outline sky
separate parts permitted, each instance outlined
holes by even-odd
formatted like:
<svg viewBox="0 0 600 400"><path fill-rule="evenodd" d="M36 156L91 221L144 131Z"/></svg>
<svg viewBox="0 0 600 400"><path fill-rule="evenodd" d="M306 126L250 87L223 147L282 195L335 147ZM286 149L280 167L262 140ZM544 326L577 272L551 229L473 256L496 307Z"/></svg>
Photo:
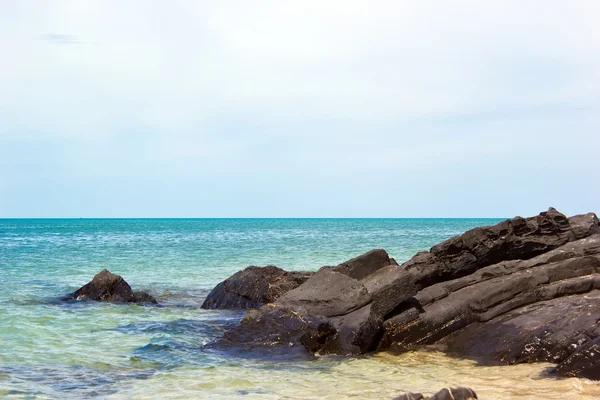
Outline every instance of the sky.
<svg viewBox="0 0 600 400"><path fill-rule="evenodd" d="M534 215L552 206L569 215L600 210L600 3L596 1L375 1L338 0L212 1L57 1L0 0L0 217L506 217Z"/></svg>

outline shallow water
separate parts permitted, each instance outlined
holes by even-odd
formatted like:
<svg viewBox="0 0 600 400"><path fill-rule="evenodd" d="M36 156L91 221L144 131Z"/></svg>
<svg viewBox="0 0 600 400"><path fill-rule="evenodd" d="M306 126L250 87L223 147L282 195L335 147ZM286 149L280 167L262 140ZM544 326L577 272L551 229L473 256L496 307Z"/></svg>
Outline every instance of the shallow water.
<svg viewBox="0 0 600 400"><path fill-rule="evenodd" d="M333 219L227 220L0 220L0 397L17 398L242 398L246 399L355 398L388 399L406 390L430 393L450 385L472 386L483 399L600 398L600 386L584 380L540 378L549 365L538 364L503 367L479 367L473 361L450 359L440 353L424 351L397 356L386 354L343 360L333 357L311 360L270 355L255 356L218 351L205 346L240 319L242 314L237 312L200 310L199 306L210 289L220 281L245 266L274 264L287 269L316 269L323 265L333 265L376 247L383 247L399 261L405 261L416 252L475 226L494 224L497 220L448 219L424 220L339 220ZM162 306L116 305L87 302L63 303L56 299L84 284L103 268L122 275L136 289L143 289L156 296Z"/></svg>
<svg viewBox="0 0 600 400"><path fill-rule="evenodd" d="M406 391L420 392L430 394L444 387L460 385L475 388L480 399L596 399L600 397L600 386L591 382L577 379L558 380L539 377L550 364L485 367L477 366L473 361L452 359L441 354L421 351L399 355L381 354L350 360L324 359L291 365L272 364L267 362L236 363L218 368L185 367L172 371L161 371L144 382L134 382L113 397L143 397L151 393L164 398L184 398L192 396L215 399L390 399Z"/></svg>

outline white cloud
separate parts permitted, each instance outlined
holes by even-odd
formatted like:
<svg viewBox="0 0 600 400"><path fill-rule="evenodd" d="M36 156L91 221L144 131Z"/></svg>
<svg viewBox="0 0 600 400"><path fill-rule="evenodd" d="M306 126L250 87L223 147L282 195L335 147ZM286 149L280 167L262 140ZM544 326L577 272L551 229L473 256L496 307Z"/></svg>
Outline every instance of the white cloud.
<svg viewBox="0 0 600 400"><path fill-rule="evenodd" d="M485 111L503 107L527 107L571 101L584 106L595 99L600 87L600 33L593 16L599 15L600 7L595 1L570 3L568 7L548 1L512 2L393 2L351 1L167 2L72 2L50 3L34 11L24 4L2 29L2 43L13 56L1 67L2 105L13 113L33 106L40 117L61 130L68 130L51 116L56 115L60 121L79 115L103 127L102 119L124 118L134 123L165 127L185 120L191 124L222 113L254 112L267 118L310 118L316 116L365 120L376 119L395 120L419 116ZM78 38L87 45L53 47L30 39L48 32L61 32L59 37ZM72 130L79 133L83 128L75 123Z"/></svg>
<svg viewBox="0 0 600 400"><path fill-rule="evenodd" d="M531 150L548 136L560 141L560 131L550 129L555 118L561 119L557 126L578 131L570 135L597 147L599 139L591 133L598 121L583 122L600 107L600 29L597 23L600 7L597 1L422 1L167 1L85 1L38 2L36 8L24 2L0 3L0 142L9 158L12 140L50 141L62 149L61 174L70 169L74 175L117 176L122 170L139 177L150 167L155 175L173 176L266 174L277 163L277 172L295 179L313 168L343 177L345 159L353 158L353 173L367 175L376 171L383 176L417 165L432 168L504 154L514 142ZM5 172L15 164L5 160ZM491 142L497 147L488 153Z"/></svg>

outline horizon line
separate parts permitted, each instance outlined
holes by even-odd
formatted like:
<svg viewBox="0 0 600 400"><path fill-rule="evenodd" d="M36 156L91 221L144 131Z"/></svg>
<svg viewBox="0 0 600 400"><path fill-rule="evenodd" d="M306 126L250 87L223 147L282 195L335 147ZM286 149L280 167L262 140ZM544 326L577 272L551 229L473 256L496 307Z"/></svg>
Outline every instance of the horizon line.
<svg viewBox="0 0 600 400"><path fill-rule="evenodd" d="M199 220L222 220L245 219L249 220L254 219L260 220L273 219L357 219L505 219L508 217L459 217L455 216L445 217L434 216L422 217L325 217L319 216L321 217L0 217L0 220L33 220L37 219L56 220L141 220L173 220L177 219L182 220L188 220L192 219Z"/></svg>

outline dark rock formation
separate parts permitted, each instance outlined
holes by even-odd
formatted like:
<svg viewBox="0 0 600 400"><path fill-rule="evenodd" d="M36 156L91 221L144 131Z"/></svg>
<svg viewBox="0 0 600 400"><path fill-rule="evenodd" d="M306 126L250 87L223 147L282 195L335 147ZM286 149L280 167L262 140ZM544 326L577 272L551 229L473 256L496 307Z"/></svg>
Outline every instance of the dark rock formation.
<svg viewBox="0 0 600 400"><path fill-rule="evenodd" d="M343 263L333 268L334 271L342 273L358 280L362 279L382 268L389 265L397 265L396 261L390 258L386 251L382 249L376 249L371 251Z"/></svg>
<svg viewBox="0 0 600 400"><path fill-rule="evenodd" d="M418 281L423 287L471 274L483 267L504 261L517 260L526 260L554 249L572 241L600 232L597 217L593 214L575 217L570 220L553 208L537 216L525 219L519 216L491 227L477 228L470 230L459 236L454 237L431 248L430 252L421 252L403 265L407 270L412 271L418 276Z"/></svg>
<svg viewBox="0 0 600 400"><path fill-rule="evenodd" d="M419 345L435 343L442 338L475 322L484 323L511 311L517 308L567 295L586 293L598 288L596 281L600 283L600 260L588 254L600 255L600 235L593 236L570 243L555 250L528 260L519 261L515 260L504 262L483 268L471 275L433 285L422 290L415 296L415 300L421 308L421 312L414 308L402 309L395 315L390 315L385 323L384 334L379 344L379 349L406 350ZM550 307L545 302L543 307Z"/></svg>
<svg viewBox="0 0 600 400"><path fill-rule="evenodd" d="M420 393L407 393L395 398L394 400L473 400L478 399L477 395L472 389L461 387L457 388L445 388L441 390L432 396L426 398Z"/></svg>
<svg viewBox="0 0 600 400"><path fill-rule="evenodd" d="M592 213L568 218L552 208L537 216L525 219L518 217L491 227L476 228L435 246L428 252L421 252L399 267L383 250L375 250L335 267L324 267L303 284L283 295L271 304L250 312L240 325L227 333L224 338L231 343L255 346L302 345L313 353L355 354L378 350L404 351L428 344L440 344L462 356L473 357L486 362L498 361L508 363L550 361L559 364L556 373L568 376L598 377L600 326L600 229L598 218Z"/></svg>
<svg viewBox="0 0 600 400"><path fill-rule="evenodd" d="M559 375L573 377L581 377L596 380L600 380L600 335L597 331L598 327L596 326L595 338L588 341L579 347L559 364L556 368L554 372Z"/></svg>
<svg viewBox="0 0 600 400"><path fill-rule="evenodd" d="M304 316L295 311L282 307L276 307L272 304L268 304L259 310L251 310L244 318L241 323L244 329L235 328L225 333L223 340L228 344L235 344L250 349L265 347L297 345L301 344L314 352L318 351L324 341L335 332L328 319L321 316ZM268 311L268 318L262 318L262 314Z"/></svg>
<svg viewBox="0 0 600 400"><path fill-rule="evenodd" d="M135 303L150 303L157 304L157 301L149 294L142 292L133 292L130 286L121 276L113 274L105 269L99 273L88 283L73 293L62 299L65 300L89 300L111 302L124 303L128 302Z"/></svg>
<svg viewBox="0 0 600 400"><path fill-rule="evenodd" d="M409 392L411 393L406 393L397 397L396 397L392 400L423 400L425 399L423 395L420 393L415 393Z"/></svg>
<svg viewBox="0 0 600 400"><path fill-rule="evenodd" d="M600 291L594 290L584 296L572 295L535 303L506 313L485 323L475 323L443 339L440 343L446 345L450 352L486 361L490 358L507 364L526 363L541 361L557 363L562 362L557 368L565 375L573 368L577 368L574 361L578 353L585 353L586 346L594 344L600 329L598 322L600 315ZM575 280L587 287L587 276ZM595 277L596 281L600 281L599 277Z"/></svg>
<svg viewBox="0 0 600 400"><path fill-rule="evenodd" d="M230 331L224 336L226 340L246 346L298 345L303 343L312 353L359 354L375 349L378 338L382 331L385 314L401 302L408 299L417 292L413 282L413 276L391 260L383 250L375 250L333 268L323 268L308 279L305 283L283 295L275 302L249 313L239 326ZM351 276L364 277L361 282Z"/></svg>
<svg viewBox="0 0 600 400"><path fill-rule="evenodd" d="M327 269L322 269L309 278L304 284L280 297L276 305L290 308L294 307L296 311L304 315L322 315L328 317L333 317L347 314L369 303L371 299L371 295L363 284L347 275Z"/></svg>
<svg viewBox="0 0 600 400"><path fill-rule="evenodd" d="M287 272L275 266L268 266L262 267L250 266L243 270L236 273L229 278L217 285L209 294L201 307L205 309L245 309L258 308L266 304L271 303L278 299L281 295L297 287L308 279L313 274L309 272Z"/></svg>

